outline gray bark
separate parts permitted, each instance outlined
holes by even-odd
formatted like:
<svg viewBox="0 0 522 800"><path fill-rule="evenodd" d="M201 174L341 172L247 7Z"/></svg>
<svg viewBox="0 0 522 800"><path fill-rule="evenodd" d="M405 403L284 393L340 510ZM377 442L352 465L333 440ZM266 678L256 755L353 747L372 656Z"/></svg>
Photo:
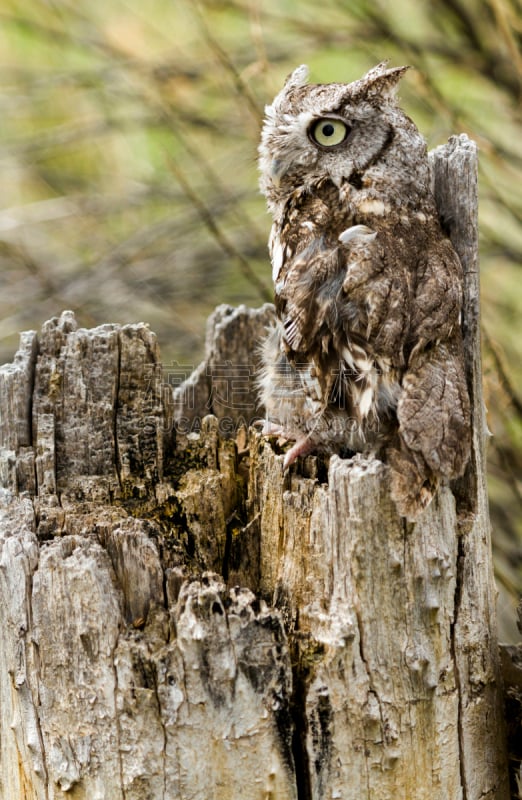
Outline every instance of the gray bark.
<svg viewBox="0 0 522 800"><path fill-rule="evenodd" d="M24 333L14 362L0 369L0 599L3 634L0 640L0 798L147 800L325 800L329 799L507 800L508 792L484 459L485 432L478 337L478 291L475 146L462 136L432 154L437 200L464 265L466 277L465 333L474 424L473 459L459 485L444 486L415 525L399 518L390 499L387 467L376 459L331 457L328 465L311 456L285 476L277 447L246 426L259 414L255 398L256 347L274 310L219 307L209 322L206 361L172 394L176 370L161 369L156 339L145 325L105 325L92 330L79 329L69 311L45 324L40 334Z"/></svg>

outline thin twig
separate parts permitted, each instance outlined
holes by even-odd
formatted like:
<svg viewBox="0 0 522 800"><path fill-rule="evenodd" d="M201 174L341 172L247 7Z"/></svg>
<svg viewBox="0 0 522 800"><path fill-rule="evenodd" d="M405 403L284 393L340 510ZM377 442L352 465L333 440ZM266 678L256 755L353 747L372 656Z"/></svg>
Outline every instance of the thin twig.
<svg viewBox="0 0 522 800"><path fill-rule="evenodd" d="M169 157L169 164L171 169L187 198L195 208L203 222L223 251L237 262L242 272L247 279L256 289L263 300L269 303L272 299L272 294L264 283L256 274L248 261L229 239L217 223L216 219L195 191L183 173L175 162Z"/></svg>
<svg viewBox="0 0 522 800"><path fill-rule="evenodd" d="M497 347L493 342L486 329L483 324L482 328L483 332L484 340L492 356L495 368L497 372L502 387L518 415L522 418L522 402L518 396L504 367L501 356Z"/></svg>
<svg viewBox="0 0 522 800"><path fill-rule="evenodd" d="M262 121L262 113L260 109L260 105L252 93L248 85L245 81L228 54L210 32L200 8L197 3L193 3L193 7L197 15L198 20L204 39L211 50L225 69L231 76L238 93L245 101L248 108L257 124L260 125Z"/></svg>

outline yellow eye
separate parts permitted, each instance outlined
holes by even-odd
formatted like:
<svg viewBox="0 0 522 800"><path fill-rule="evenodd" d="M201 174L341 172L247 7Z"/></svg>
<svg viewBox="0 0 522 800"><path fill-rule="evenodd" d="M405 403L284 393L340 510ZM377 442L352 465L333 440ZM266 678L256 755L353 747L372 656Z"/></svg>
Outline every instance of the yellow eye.
<svg viewBox="0 0 522 800"><path fill-rule="evenodd" d="M322 118L314 122L310 130L310 135L313 141L323 147L332 147L341 144L347 137L350 131L350 127L341 120L334 118Z"/></svg>

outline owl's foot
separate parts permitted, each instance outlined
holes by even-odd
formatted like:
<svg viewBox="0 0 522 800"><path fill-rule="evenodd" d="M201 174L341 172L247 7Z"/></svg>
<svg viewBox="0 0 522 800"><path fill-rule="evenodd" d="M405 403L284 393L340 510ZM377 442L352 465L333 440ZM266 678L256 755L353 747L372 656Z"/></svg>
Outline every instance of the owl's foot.
<svg viewBox="0 0 522 800"><path fill-rule="evenodd" d="M309 454L314 449L308 437L304 437L296 441L296 442L286 454L284 459L283 466L285 472L297 458L297 457Z"/></svg>
<svg viewBox="0 0 522 800"><path fill-rule="evenodd" d="M295 442L285 456L283 465L285 472L298 457L309 454L314 449L308 437L302 437ZM291 438L282 426L271 422L269 420L265 420L261 431L262 435L268 437L273 436L277 436L284 440Z"/></svg>
<svg viewBox="0 0 522 800"><path fill-rule="evenodd" d="M261 434L266 437L273 436L280 436L285 438L288 438L282 426L278 425L267 420L265 420L262 425Z"/></svg>

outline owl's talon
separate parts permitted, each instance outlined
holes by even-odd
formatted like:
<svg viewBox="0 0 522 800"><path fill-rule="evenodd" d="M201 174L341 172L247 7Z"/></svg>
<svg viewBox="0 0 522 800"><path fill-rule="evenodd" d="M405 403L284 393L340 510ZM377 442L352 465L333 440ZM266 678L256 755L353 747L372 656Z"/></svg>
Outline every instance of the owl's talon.
<svg viewBox="0 0 522 800"><path fill-rule="evenodd" d="M261 430L261 434L266 437L273 436L281 436L286 439L287 437L283 428L279 425L277 425L268 421L264 421L263 426Z"/></svg>
<svg viewBox="0 0 522 800"><path fill-rule="evenodd" d="M283 466L285 472L299 456L307 455L314 449L308 437L297 441L286 454L284 459Z"/></svg>

